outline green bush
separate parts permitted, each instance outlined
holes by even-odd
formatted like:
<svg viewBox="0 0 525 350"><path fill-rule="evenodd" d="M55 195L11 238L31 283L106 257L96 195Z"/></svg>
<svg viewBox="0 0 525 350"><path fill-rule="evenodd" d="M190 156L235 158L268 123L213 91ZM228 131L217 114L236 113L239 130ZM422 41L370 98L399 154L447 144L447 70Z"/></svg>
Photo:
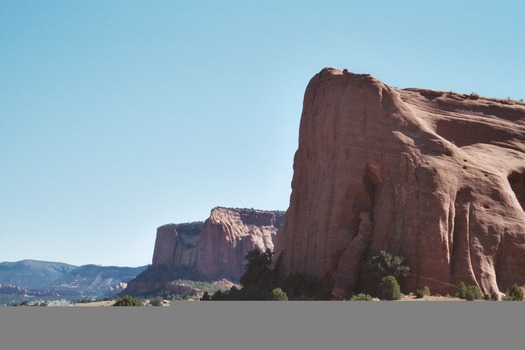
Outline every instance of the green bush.
<svg viewBox="0 0 525 350"><path fill-rule="evenodd" d="M405 262L404 258L392 255L382 250L380 253L369 258L362 266L360 273L360 282L361 290L365 293L374 296L380 295L379 294L378 286L383 278L389 276L393 276L397 282L402 284L408 275L410 270L409 266Z"/></svg>
<svg viewBox="0 0 525 350"><path fill-rule="evenodd" d="M512 284L514 285L508 290L507 289L506 295L504 299L506 301L523 301L524 297L524 294L523 289L516 284Z"/></svg>
<svg viewBox="0 0 525 350"><path fill-rule="evenodd" d="M494 301L499 301L499 294L495 291L493 291L490 296L490 299Z"/></svg>
<svg viewBox="0 0 525 350"><path fill-rule="evenodd" d="M465 299L469 301L471 301L481 299L483 298L483 296L479 287L474 285L470 285L466 287Z"/></svg>
<svg viewBox="0 0 525 350"><path fill-rule="evenodd" d="M162 306L163 304L163 298L159 296L156 297L151 300L150 299L150 304L153 306Z"/></svg>
<svg viewBox="0 0 525 350"><path fill-rule="evenodd" d="M424 298L425 296L429 296L431 294L428 286L424 286L423 289L419 290L421 289L416 290L416 298Z"/></svg>
<svg viewBox="0 0 525 350"><path fill-rule="evenodd" d="M379 295L382 300L397 300L401 299L401 294L400 287L397 281L394 276L387 276L382 279L379 285Z"/></svg>
<svg viewBox="0 0 525 350"><path fill-rule="evenodd" d="M460 282L457 289L457 297L462 299L466 299L466 295L467 289L466 284L465 286L464 282Z"/></svg>
<svg viewBox="0 0 525 350"><path fill-rule="evenodd" d="M115 306L143 306L143 303L138 299L134 297L127 295L125 295L125 296L117 298L116 302L112 305Z"/></svg>
<svg viewBox="0 0 525 350"><path fill-rule="evenodd" d="M357 294L356 294L351 297L350 301L373 301L373 297L367 294L361 293Z"/></svg>
<svg viewBox="0 0 525 350"><path fill-rule="evenodd" d="M271 293L270 299L274 301L288 301L288 297L286 293L280 288L276 288L272 290Z"/></svg>

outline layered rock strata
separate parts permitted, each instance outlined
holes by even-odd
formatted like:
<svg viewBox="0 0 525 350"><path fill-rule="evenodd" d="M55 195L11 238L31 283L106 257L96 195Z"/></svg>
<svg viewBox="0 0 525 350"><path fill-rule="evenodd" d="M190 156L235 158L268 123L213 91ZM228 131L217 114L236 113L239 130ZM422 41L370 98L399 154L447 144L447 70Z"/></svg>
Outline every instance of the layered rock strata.
<svg viewBox="0 0 525 350"><path fill-rule="evenodd" d="M412 291L427 285L434 293L452 293L460 281L479 286L484 294L505 292L513 283L525 286L525 124L525 104L514 101L423 89L395 89L368 75L326 68L312 78L306 90L300 127L299 146L294 159L294 172L290 205L276 243L276 254L282 257L281 273L301 272L332 280L334 298L347 298L357 287L360 267L364 259L382 250L405 257L411 269L405 288Z"/></svg>

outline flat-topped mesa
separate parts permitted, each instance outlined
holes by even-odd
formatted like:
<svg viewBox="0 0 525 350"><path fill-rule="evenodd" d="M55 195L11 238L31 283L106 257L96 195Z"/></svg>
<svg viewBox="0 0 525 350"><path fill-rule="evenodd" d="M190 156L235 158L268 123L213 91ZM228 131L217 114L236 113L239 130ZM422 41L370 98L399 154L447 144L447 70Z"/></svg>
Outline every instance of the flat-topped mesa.
<svg viewBox="0 0 525 350"><path fill-rule="evenodd" d="M294 159L294 172L290 205L276 241L276 256L282 255L281 272L285 275L294 272L303 272L320 278L331 277L334 298L345 298L359 288L359 271L364 259L383 250L406 258L411 270L405 287L410 292L427 285L434 293L454 293L459 282L478 285L485 295L504 292L514 283L525 286L525 214L520 203L525 203L525 104L514 101L420 89L395 89L370 76L327 68L312 78L306 90L300 127L299 146Z"/></svg>
<svg viewBox="0 0 525 350"><path fill-rule="evenodd" d="M138 295L150 294L162 290L168 290L174 293L174 286L170 281L183 278L213 281L224 279L237 282L243 273L246 262L244 258L249 251L256 249L263 251L267 249L273 250L277 231L281 226L285 213L281 211L267 211L252 209L246 209L217 207L211 210L210 218L203 222L197 222L165 225L158 228L152 262L152 266L128 283L128 287L123 293Z"/></svg>
<svg viewBox="0 0 525 350"><path fill-rule="evenodd" d="M263 251L268 248L273 250L275 237L277 230L281 225L285 212L260 210L216 207L212 210L209 218L204 222L165 225L158 228L153 259L153 266L165 265L170 268L184 268L193 270L194 274L204 279L211 280L226 278L237 281L243 272L245 263L244 257L249 251L256 248Z"/></svg>

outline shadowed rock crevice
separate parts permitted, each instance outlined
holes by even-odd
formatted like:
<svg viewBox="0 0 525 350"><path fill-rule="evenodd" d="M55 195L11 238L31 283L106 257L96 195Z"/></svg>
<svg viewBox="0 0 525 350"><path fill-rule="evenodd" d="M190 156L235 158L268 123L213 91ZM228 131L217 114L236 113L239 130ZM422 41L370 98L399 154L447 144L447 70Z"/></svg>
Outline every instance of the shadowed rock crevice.
<svg viewBox="0 0 525 350"><path fill-rule="evenodd" d="M455 212L453 234L450 263L450 274L453 286L463 282L469 285L477 285L472 266L470 241L471 201L470 189L464 188L457 193L455 203Z"/></svg>
<svg viewBox="0 0 525 350"><path fill-rule="evenodd" d="M366 171L363 180L363 186L369 198L369 204L370 208L369 211L370 215L370 219L373 220L374 216L374 207L376 204L376 200L377 196L378 188L382 183L382 180L380 172L380 167L376 164L368 163L366 167Z"/></svg>
<svg viewBox="0 0 525 350"><path fill-rule="evenodd" d="M508 177L508 179L509 183L516 197L522 208L523 210L525 207L525 172L523 171L520 172L516 171L512 171Z"/></svg>

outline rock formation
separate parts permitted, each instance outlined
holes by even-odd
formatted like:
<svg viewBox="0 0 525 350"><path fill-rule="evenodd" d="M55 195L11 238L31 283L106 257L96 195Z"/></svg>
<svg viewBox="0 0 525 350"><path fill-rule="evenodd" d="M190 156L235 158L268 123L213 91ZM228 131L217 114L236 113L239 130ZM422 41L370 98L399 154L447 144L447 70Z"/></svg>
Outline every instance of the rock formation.
<svg viewBox="0 0 525 350"><path fill-rule="evenodd" d="M509 100L484 98L474 94L469 95L420 89L395 89L368 75L349 73L327 68L312 78L306 90L300 127L299 146L295 156L290 204L276 242L276 255L282 257L281 273L301 272L332 280L334 298L345 298L357 288L360 266L364 259L383 250L406 258L411 270L405 289L413 291L426 285L435 293L452 293L460 281L479 286L484 294L505 292L512 284L525 285L525 116L525 104Z"/></svg>
<svg viewBox="0 0 525 350"><path fill-rule="evenodd" d="M250 209L235 209L218 207L212 209L210 217L204 222L165 225L158 228L151 268L129 283L126 292L138 294L142 294L161 289L168 289L165 283L176 278L188 278L212 281L225 278L236 282L244 271L245 262L244 258L247 253L256 248L263 251L268 248L273 250L275 237L278 229L282 223L284 212L276 211L266 211Z"/></svg>

